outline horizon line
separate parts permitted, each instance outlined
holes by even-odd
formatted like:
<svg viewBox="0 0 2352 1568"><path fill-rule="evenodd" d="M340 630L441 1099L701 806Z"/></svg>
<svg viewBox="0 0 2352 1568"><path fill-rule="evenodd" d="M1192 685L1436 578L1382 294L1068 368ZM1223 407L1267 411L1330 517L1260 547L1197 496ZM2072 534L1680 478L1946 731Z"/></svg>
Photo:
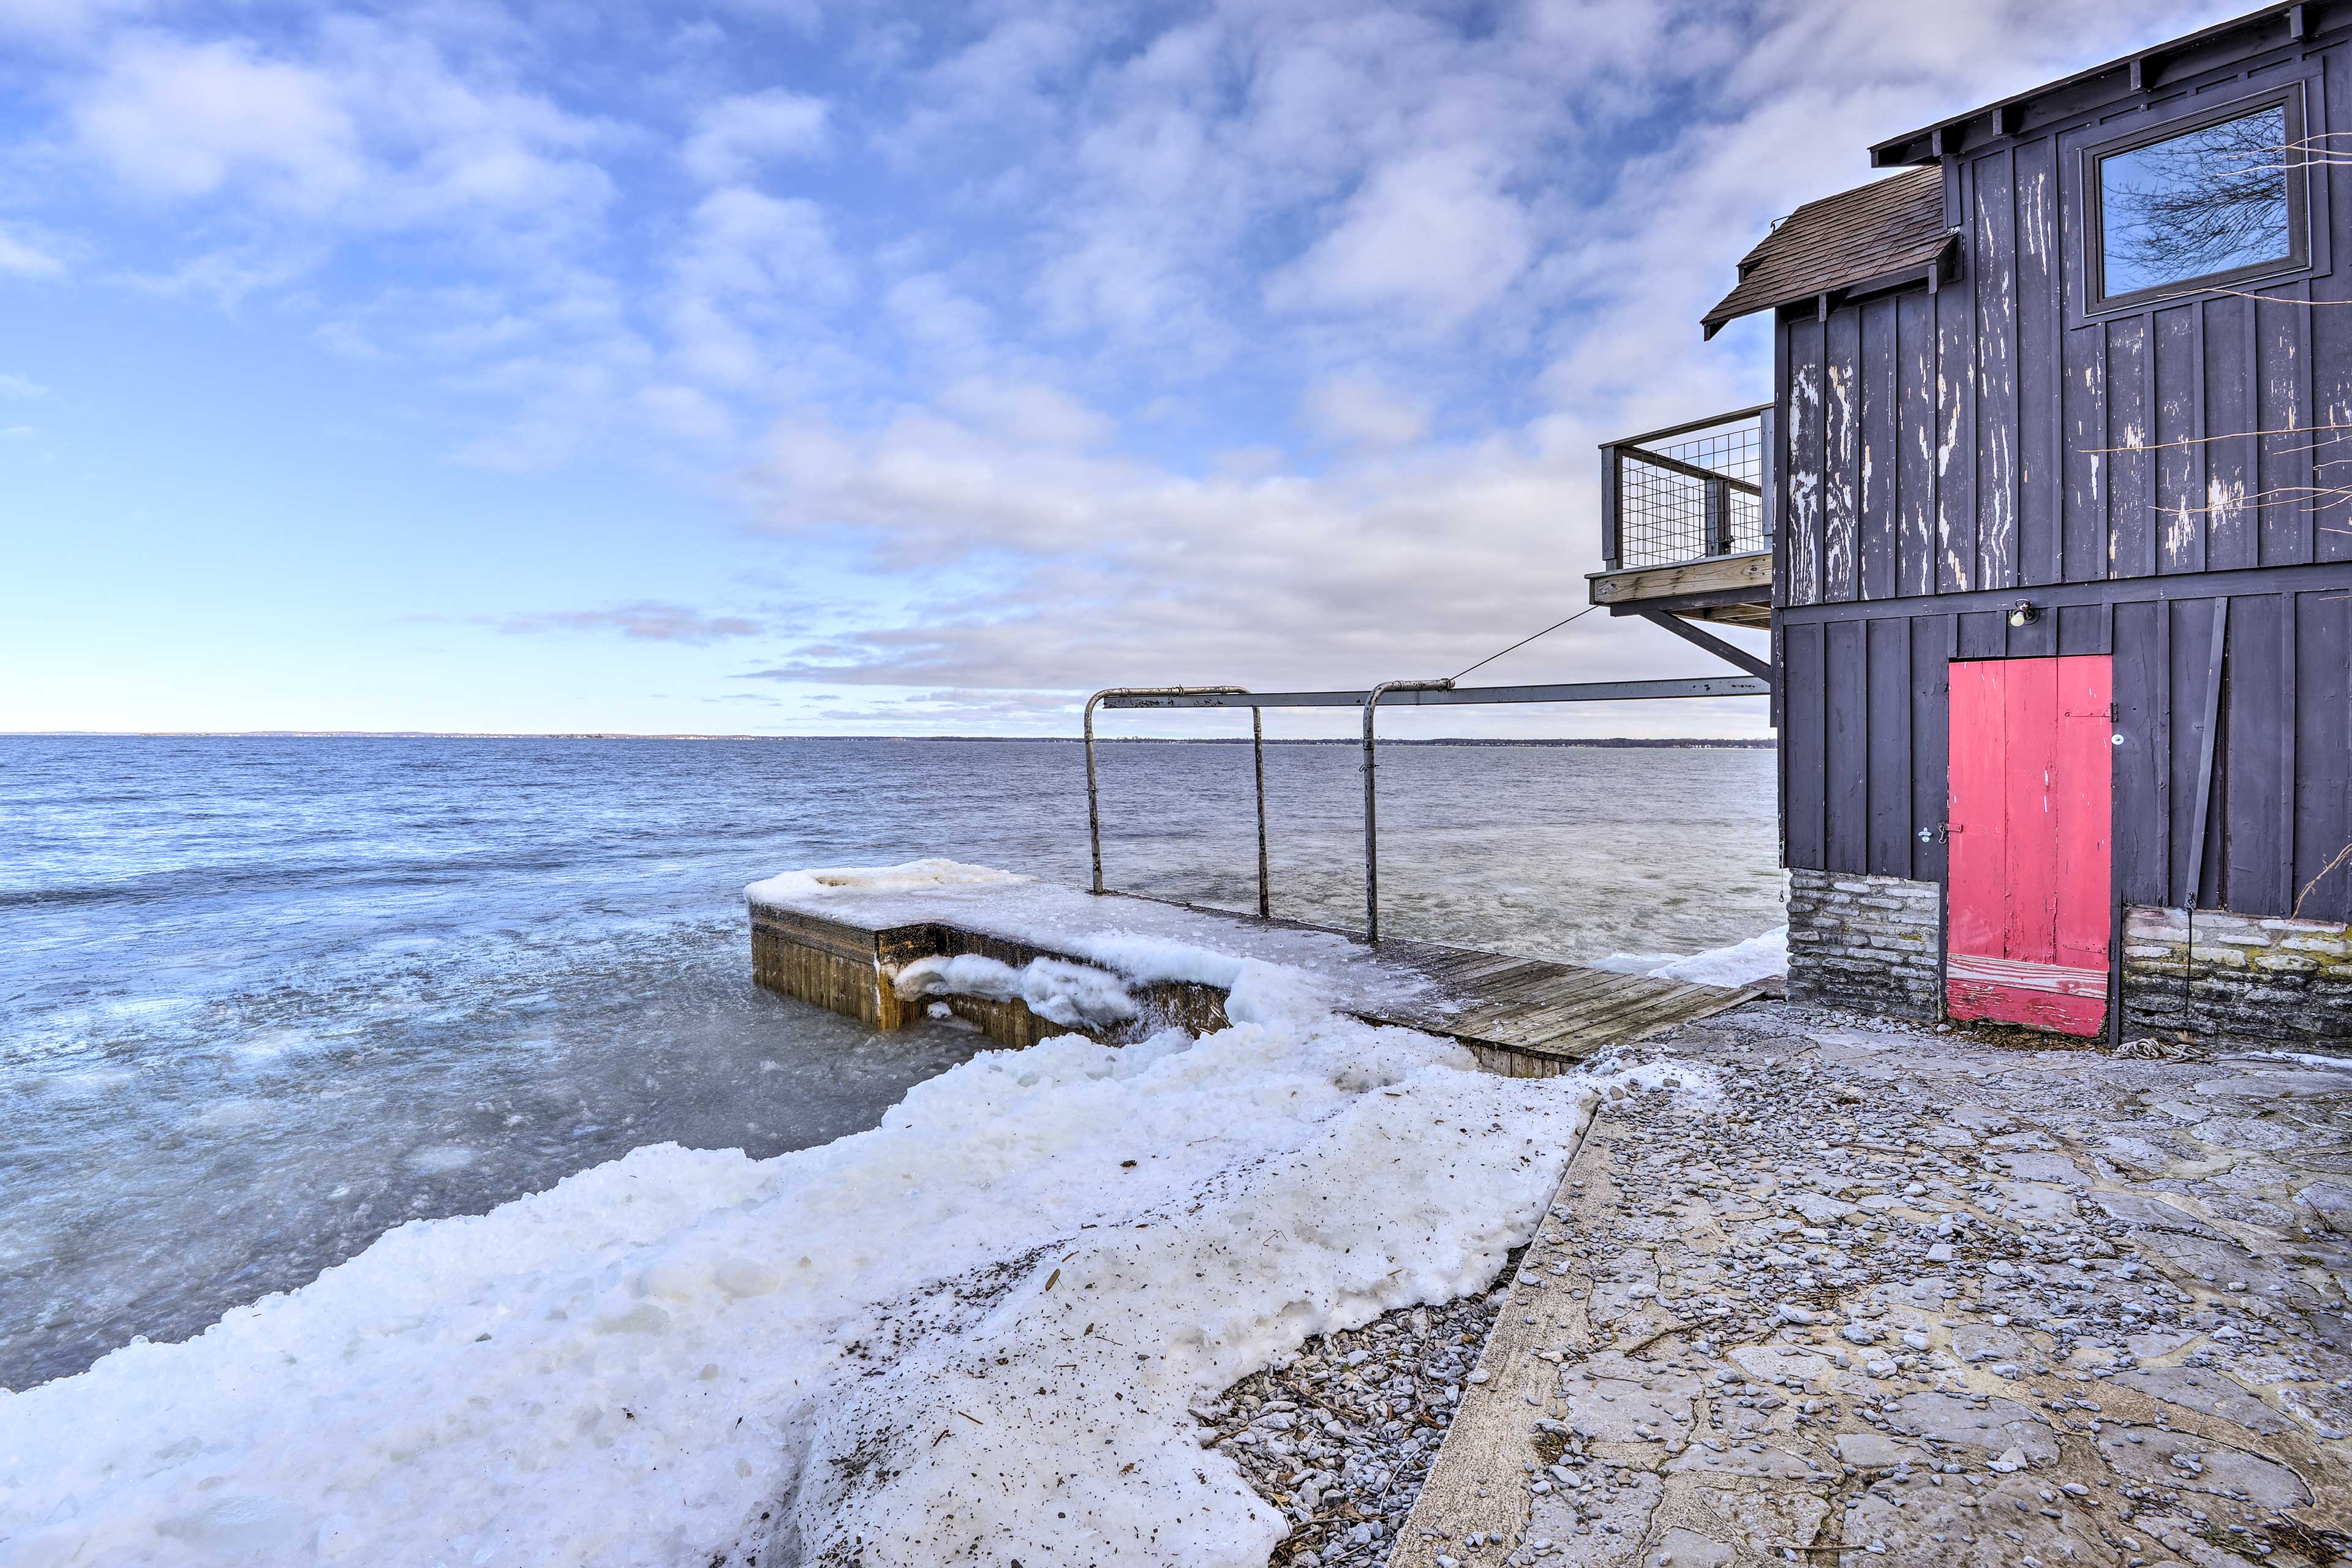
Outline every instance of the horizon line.
<svg viewBox="0 0 2352 1568"><path fill-rule="evenodd" d="M876 733L872 732L790 733L562 731L490 731L297 730L0 730L0 739L374 739L675 741L811 741L876 740L903 742L937 741L966 742L1031 741L1081 744L1082 736L1043 733ZM1590 744L1776 746L1776 738L1733 736L1450 736L1383 739L1382 744ZM1244 737L1097 736L1099 744L1241 744ZM1265 744L1358 744L1355 737L1268 737Z"/></svg>

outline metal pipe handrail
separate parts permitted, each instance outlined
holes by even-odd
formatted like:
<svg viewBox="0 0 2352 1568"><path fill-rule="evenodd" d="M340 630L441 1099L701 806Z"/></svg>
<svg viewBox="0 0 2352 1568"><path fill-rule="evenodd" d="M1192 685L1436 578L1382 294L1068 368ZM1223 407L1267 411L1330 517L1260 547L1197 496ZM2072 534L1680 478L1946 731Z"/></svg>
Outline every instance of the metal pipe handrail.
<svg viewBox="0 0 2352 1568"><path fill-rule="evenodd" d="M1093 894L1106 893L1100 834L1097 778L1093 727L1095 708L1109 700L1206 698L1249 695L1244 688L1228 686L1106 689L1090 696L1084 709L1083 724ZM1258 903L1261 919L1270 915L1262 721L1258 708L1252 710L1258 828ZM1112 707L1129 704L1111 700Z"/></svg>
<svg viewBox="0 0 2352 1568"><path fill-rule="evenodd" d="M1262 708L1253 707L1251 710L1257 825L1258 914L1262 920L1271 920L1267 825Z"/></svg>
<svg viewBox="0 0 2352 1568"><path fill-rule="evenodd" d="M1095 709L1249 708L1253 714L1254 773L1256 784L1260 917L1271 919L1262 715L1270 707L1358 707L1363 714L1367 941L1378 942L1376 745L1375 710L1383 700L1411 705L1456 705L1594 700L1619 700L1771 695L1771 682L1751 677L1707 678L1474 688L1457 688L1454 679L1387 681L1364 691L1308 691L1255 693L1239 687L1113 688L1096 692L1086 702L1083 718L1094 894L1105 894L1094 730Z"/></svg>
<svg viewBox="0 0 2352 1568"><path fill-rule="evenodd" d="M1770 402L1736 410L1634 436L1617 438L1604 445L1619 447L1636 447L1707 429L1711 427L1739 423L1773 410L1777 405Z"/></svg>
<svg viewBox="0 0 2352 1568"><path fill-rule="evenodd" d="M1377 869L1377 805L1375 716L1380 701L1391 691L1423 693L1454 689L1453 678L1432 680L1400 680L1379 683L1368 691L1362 708L1363 782L1364 795L1364 840L1368 942L1379 942L1379 908Z"/></svg>
<svg viewBox="0 0 2352 1568"><path fill-rule="evenodd" d="M1422 691L1394 687L1382 700L1389 705L1430 706L1489 705L1591 700L1641 700L1769 695L1769 682L1748 677L1707 677L1635 680L1456 688ZM1272 708L1362 707L1369 693L1364 689L1255 693L1239 689L1139 689L1131 696L1110 691L1097 696L1104 707L1113 709Z"/></svg>

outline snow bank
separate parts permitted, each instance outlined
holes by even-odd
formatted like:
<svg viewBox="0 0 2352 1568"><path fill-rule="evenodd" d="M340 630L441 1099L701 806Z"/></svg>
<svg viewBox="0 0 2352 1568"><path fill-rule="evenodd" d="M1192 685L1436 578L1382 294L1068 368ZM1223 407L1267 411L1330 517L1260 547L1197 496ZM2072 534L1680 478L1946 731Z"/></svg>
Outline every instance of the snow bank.
<svg viewBox="0 0 2352 1568"><path fill-rule="evenodd" d="M1650 972L1654 977L1694 984L1736 988L1786 972L1788 963L1788 928L1783 926L1730 946L1708 951L1664 964Z"/></svg>
<svg viewBox="0 0 2352 1568"><path fill-rule="evenodd" d="M1034 881L1030 877L935 857L883 868L849 868L795 870L747 885L744 895L752 902L782 905L829 893L887 894L915 892L953 887L1005 886Z"/></svg>
<svg viewBox="0 0 2352 1568"><path fill-rule="evenodd" d="M1073 1035L975 1058L911 1090L877 1130L765 1162L666 1145L640 1150L484 1215L409 1224L304 1289L237 1310L192 1342L125 1347L82 1374L0 1399L0 1559L11 1563L430 1563L612 1564L856 1560L876 1568L957 1561L1261 1565L1285 1527L1223 1456L1200 1449L1187 1409L1314 1334L1482 1287L1538 1221L1595 1092L1583 1079L1517 1080L1486 1075L1454 1045L1333 1016L1315 976L1255 960L1230 960L1234 1026L1194 1042L1172 1030L1119 1050ZM1159 960L1206 964L1205 949Z"/></svg>
<svg viewBox="0 0 2352 1568"><path fill-rule="evenodd" d="M1616 954L1597 961L1597 968L1685 983L1736 988L1786 973L1788 959L1788 929L1783 926L1735 944L1686 956L1665 954Z"/></svg>
<svg viewBox="0 0 2352 1568"><path fill-rule="evenodd" d="M1005 963L979 954L928 957L904 966L896 977L895 987L899 996L911 999L949 994L974 995L1000 1001L1023 1000L1035 1016L1071 1027L1090 1029L1132 1020L1139 1011L1115 974L1052 958L1034 958L1017 971Z"/></svg>

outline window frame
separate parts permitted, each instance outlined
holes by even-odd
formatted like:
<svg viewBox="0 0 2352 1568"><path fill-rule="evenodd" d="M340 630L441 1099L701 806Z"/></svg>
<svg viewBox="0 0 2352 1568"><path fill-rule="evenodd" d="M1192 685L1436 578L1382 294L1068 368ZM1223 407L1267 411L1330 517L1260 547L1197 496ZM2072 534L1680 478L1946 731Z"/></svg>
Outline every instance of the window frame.
<svg viewBox="0 0 2352 1568"><path fill-rule="evenodd" d="M2192 114L2179 115L2079 149L2084 220L2085 317L2137 310L2236 284L2277 279L2314 269L2313 226L2307 164L2307 120L2303 81L2295 80L2263 93L2249 95ZM2105 292L2106 248L2102 168L2105 160L2274 108L2284 110L2288 145L2293 151L2285 172L2289 250L2286 256L2111 295Z"/></svg>

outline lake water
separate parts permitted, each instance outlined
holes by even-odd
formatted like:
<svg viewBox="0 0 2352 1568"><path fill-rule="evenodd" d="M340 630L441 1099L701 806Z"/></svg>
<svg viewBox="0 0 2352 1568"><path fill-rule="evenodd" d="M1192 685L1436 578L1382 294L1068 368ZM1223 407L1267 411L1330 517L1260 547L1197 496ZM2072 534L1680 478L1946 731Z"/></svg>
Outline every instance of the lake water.
<svg viewBox="0 0 2352 1568"><path fill-rule="evenodd" d="M1083 752L1059 742L111 739L0 738L0 1387L68 1374L134 1336L185 1338L232 1307L305 1282L405 1219L480 1211L651 1142L772 1154L870 1127L908 1086L968 1057L977 1037L934 1025L887 1037L751 986L740 886L782 868L952 856L1081 885L1087 875ZM1719 947L1781 923L1769 751L1475 745L1385 747L1381 755L1383 931L1569 960ZM1255 906L1254 816L1247 745L1116 743L1101 748L1108 879L1117 888L1244 909ZM1360 784L1351 747L1275 744L1267 754L1276 913L1350 928L1361 923Z"/></svg>

